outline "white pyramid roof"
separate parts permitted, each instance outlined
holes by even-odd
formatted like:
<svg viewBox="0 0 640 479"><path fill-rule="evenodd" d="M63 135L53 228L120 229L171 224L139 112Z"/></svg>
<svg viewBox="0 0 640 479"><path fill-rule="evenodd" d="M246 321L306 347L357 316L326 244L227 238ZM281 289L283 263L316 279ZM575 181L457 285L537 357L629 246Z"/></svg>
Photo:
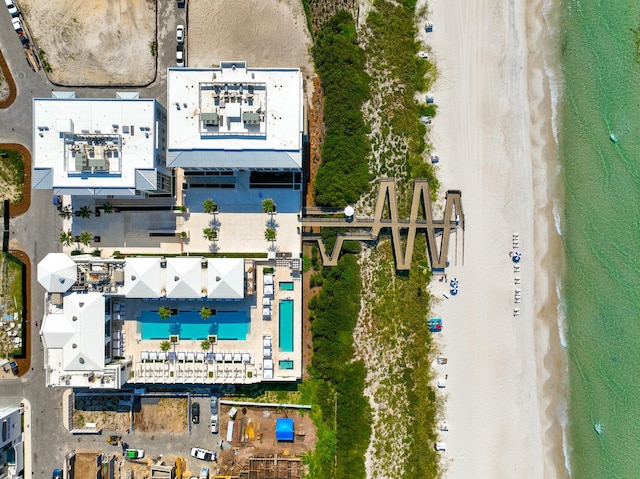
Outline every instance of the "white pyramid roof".
<svg viewBox="0 0 640 479"><path fill-rule="evenodd" d="M63 313L48 314L45 318L42 326L41 333L45 349L62 349L62 363L58 366L65 371L95 371L104 369L105 301L101 293L72 293L64 296Z"/></svg>
<svg viewBox="0 0 640 479"><path fill-rule="evenodd" d="M159 298L161 295L162 286L161 269L160 264L161 258L157 257L136 257L132 258L127 258L125 265L124 284L122 291L127 298Z"/></svg>
<svg viewBox="0 0 640 479"><path fill-rule="evenodd" d="M49 253L38 265L38 282L49 292L58 292L63 293L69 290L77 280L77 265L74 260L70 258L67 254L61 253Z"/></svg>
<svg viewBox="0 0 640 479"><path fill-rule="evenodd" d="M244 259L240 258L208 258L207 279L207 297L213 299L240 299L244 298Z"/></svg>
<svg viewBox="0 0 640 479"><path fill-rule="evenodd" d="M201 298L203 273L202 270L202 258L196 257L176 257L167 259L166 273L164 277L164 283L167 298Z"/></svg>

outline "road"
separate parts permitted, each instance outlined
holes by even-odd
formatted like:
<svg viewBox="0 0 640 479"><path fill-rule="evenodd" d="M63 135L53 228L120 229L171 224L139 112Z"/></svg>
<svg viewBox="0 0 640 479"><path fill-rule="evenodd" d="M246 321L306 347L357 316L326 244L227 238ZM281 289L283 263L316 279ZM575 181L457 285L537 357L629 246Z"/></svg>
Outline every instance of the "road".
<svg viewBox="0 0 640 479"><path fill-rule="evenodd" d="M142 98L155 98L166 106L166 89L167 67L175 65L175 26L180 23L186 24L186 8L177 6L175 0L157 0L158 45L157 72L155 82L143 88L63 88L52 85L47 79L43 71L33 72L27 61L21 44L11 25L11 17L4 7L0 7L0 47L5 57L17 86L17 98L9 108L0 111L0 142L20 143L32 151L32 128L33 98L50 97L53 91L75 91L77 96L87 98L114 98L116 91L126 90L139 91ZM107 451L116 449L107 445L105 436L71 436L62 425L62 389L46 389L43 363L43 349L39 336L34 335L30 338L31 370L18 379L0 381L0 397L18 400L27 397L32 409L32 423L24 428L30 429L32 442L31 477L49 478L54 467L61 467L65 454L77 448L94 446ZM50 191L36 190L32 192L30 209L23 215L12 220L11 228L11 246L21 249L29 255L32 265L31 304L30 317L40 325L44 309L44 290L37 282L36 265L47 253L60 251L58 237L61 227L61 221L52 204ZM185 456L193 445L211 447L213 440L207 426L208 416L204 415L205 421L194 429L193 438L185 442L185 437L160 435L150 436L137 434L127 440L132 446L144 448L154 455L170 450ZM201 405L203 413L209 409L204 399Z"/></svg>

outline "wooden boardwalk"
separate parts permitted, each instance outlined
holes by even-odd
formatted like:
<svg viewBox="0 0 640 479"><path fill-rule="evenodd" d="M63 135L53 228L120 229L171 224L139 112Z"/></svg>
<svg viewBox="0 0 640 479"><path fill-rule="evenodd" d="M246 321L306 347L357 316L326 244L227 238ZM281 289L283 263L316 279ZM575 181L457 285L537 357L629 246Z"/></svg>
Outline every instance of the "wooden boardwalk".
<svg viewBox="0 0 640 479"><path fill-rule="evenodd" d="M427 254L432 270L444 270L447 265L447 256L451 232L460 227L464 230L464 216L461 199L461 190L447 190L443 219L434 219L427 179L415 179L411 210L409 219L398 219L398 214L395 179L390 178L381 180L376 202L374 218L362 218L354 217L350 223L344 217L336 218L326 218L331 214L343 214L344 209L326 208L306 208L302 219L303 233L303 241L317 241L324 266L336 266L344 240L376 241L382 229L390 229L397 270L410 270L416 234L425 232L427 241ZM353 230L338 234L333 250L330 254L326 253L325 245L320 234L307 232L306 229L315 227L347 228ZM403 252L402 236L406 237L406 245ZM384 215L386 205L388 215Z"/></svg>

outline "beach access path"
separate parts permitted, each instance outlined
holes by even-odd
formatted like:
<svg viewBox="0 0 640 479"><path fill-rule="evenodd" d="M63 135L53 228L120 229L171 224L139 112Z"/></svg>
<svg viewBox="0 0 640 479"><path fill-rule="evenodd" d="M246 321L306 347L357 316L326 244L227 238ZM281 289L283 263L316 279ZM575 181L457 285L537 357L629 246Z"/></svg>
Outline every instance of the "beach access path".
<svg viewBox="0 0 640 479"><path fill-rule="evenodd" d="M448 448L442 453L446 478L559 478L556 467L561 444L553 444L547 409L550 400L541 392L549 374L543 366L549 352L549 325L535 314L540 307L536 299L535 276L542 273L537 260L534 228L547 222L547 213L537 214L536 188L546 188L537 184L538 171L533 157L542 153L551 127L550 103L544 88L531 85L547 81L541 59L530 52L538 48L543 27L528 15L541 15L541 8L532 8L533 3L496 0L443 1L431 0L426 18L434 24L433 32L426 33L420 24L420 36L431 48L438 70L438 78L432 92L439 109L430 131L435 153L440 157L438 172L443 191L454 188L462 190L466 221L463 256L459 243L447 272L448 280L459 278L459 294L451 297L449 284L434 278L430 287L438 301L433 313L443 318L444 330L438 338L441 355L448 357L447 365L435 365L436 376L447 384L437 392L447 397L444 416L450 431L439 433ZM514 232L518 234L518 249L522 254L519 271L515 273L512 257ZM520 301L515 303L516 289L520 290Z"/></svg>

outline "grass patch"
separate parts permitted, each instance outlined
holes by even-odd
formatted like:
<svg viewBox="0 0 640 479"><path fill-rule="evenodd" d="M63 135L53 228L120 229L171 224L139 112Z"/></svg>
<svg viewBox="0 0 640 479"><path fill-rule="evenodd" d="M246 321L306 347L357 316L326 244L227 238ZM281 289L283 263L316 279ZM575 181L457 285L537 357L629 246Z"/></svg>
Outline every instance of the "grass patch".
<svg viewBox="0 0 640 479"><path fill-rule="evenodd" d="M22 199L22 188L24 181L24 165L22 156L18 151L10 149L0 149L0 180L1 182L15 187L17 191L11 198L3 197L6 199L10 199L12 204L18 204Z"/></svg>
<svg viewBox="0 0 640 479"><path fill-rule="evenodd" d="M368 130L363 119L361 108L370 95L369 88L370 79L365 70L365 61L364 52L359 45L354 20L348 12L342 11L333 17L317 32L315 45L311 49L316 69L322 81L325 95L324 109L326 133L321 152L322 160L315 179L315 201L317 205L340 207L355 203L369 188L367 159L370 149L369 141L367 136Z"/></svg>

